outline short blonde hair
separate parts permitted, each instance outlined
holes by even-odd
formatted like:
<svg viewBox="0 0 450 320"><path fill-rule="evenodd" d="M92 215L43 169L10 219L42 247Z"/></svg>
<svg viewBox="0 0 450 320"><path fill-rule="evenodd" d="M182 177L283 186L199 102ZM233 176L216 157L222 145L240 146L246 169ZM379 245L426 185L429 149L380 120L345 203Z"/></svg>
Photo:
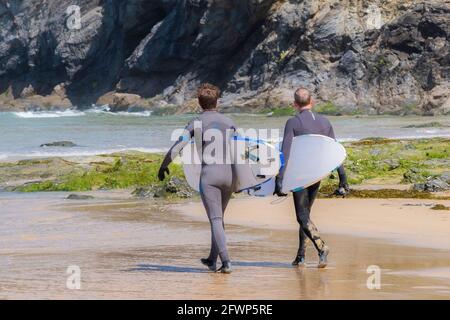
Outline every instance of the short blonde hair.
<svg viewBox="0 0 450 320"><path fill-rule="evenodd" d="M303 107L309 105L311 102L311 95L309 91L307 89L303 88L300 88L296 90L294 97L295 101L299 106Z"/></svg>

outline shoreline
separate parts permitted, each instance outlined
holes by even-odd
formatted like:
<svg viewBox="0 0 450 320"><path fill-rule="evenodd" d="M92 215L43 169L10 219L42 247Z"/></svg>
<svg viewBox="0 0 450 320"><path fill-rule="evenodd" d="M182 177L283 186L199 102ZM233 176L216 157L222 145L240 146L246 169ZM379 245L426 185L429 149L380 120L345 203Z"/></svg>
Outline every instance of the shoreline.
<svg viewBox="0 0 450 320"><path fill-rule="evenodd" d="M195 197L196 193L190 188L185 180L182 166L175 163L171 165L171 178L161 183L157 178L157 173L164 154L136 151L124 151L98 155L36 158L13 161L0 160L0 190L29 192L56 191L82 192L100 190L133 189L138 196L158 198L186 198ZM348 154L345 164L349 183L352 189L348 197L359 198L413 198L450 200L450 176L448 155L450 138L438 138L403 140L379 138L368 138L344 143ZM322 181L321 197L328 197L336 190L337 178L333 172Z"/></svg>

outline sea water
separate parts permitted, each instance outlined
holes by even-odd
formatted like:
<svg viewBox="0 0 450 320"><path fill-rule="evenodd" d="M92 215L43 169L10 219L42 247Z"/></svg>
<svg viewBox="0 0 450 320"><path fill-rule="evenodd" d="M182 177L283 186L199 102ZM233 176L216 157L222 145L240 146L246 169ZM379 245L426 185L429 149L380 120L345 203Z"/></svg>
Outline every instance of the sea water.
<svg viewBox="0 0 450 320"><path fill-rule="evenodd" d="M187 122L194 118L196 114L191 114L171 116L154 116L149 112L127 113L112 113L102 109L90 109L82 111L73 110L49 112L0 112L0 161L6 161L38 157L95 155L130 150L149 152L164 152L172 145L171 137L173 130L183 128ZM367 137L405 138L450 137L450 116L442 116L434 118L413 116L404 117L386 116L344 116L340 117L329 117L335 129L337 138L341 141L355 140ZM265 115L245 114L229 114L239 127L246 129L283 129L288 117L269 117ZM56 141L72 141L77 147L39 147L43 144ZM407 126L424 124L438 121L442 127L418 128L406 128Z"/></svg>

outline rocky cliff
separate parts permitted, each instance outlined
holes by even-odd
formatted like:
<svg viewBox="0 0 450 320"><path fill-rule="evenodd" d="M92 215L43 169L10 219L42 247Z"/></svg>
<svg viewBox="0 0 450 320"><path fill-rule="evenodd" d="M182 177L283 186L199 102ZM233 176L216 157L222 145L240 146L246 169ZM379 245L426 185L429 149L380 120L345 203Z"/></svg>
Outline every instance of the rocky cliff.
<svg viewBox="0 0 450 320"><path fill-rule="evenodd" d="M29 108L37 105L51 107L87 106L98 101L113 103L117 99L123 102L131 94L133 103L145 107L174 105L186 110L193 107L194 90L200 82L207 81L218 84L224 91L222 105L229 110L251 110L274 106L282 106L290 102L293 88L303 86L312 89L319 101L330 101L347 111L361 110L372 113L404 113L441 114L450 112L450 1L372 0L147 0L0 0L0 94L0 108Z"/></svg>

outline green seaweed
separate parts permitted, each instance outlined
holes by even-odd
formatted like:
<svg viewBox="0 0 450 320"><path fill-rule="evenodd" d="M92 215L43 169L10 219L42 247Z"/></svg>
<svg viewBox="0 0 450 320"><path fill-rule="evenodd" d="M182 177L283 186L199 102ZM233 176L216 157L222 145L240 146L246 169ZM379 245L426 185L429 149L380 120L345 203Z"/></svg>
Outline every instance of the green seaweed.
<svg viewBox="0 0 450 320"><path fill-rule="evenodd" d="M314 111L321 114L334 116L338 116L343 115L343 113L338 106L331 102L325 102L327 103L320 104L314 107Z"/></svg>
<svg viewBox="0 0 450 320"><path fill-rule="evenodd" d="M448 126L436 121L433 121L433 122L418 124L416 124L404 126L401 128L441 128L448 127Z"/></svg>
<svg viewBox="0 0 450 320"><path fill-rule="evenodd" d="M157 173L163 155L134 152L103 155L104 161L99 161L99 157L95 157L89 164L80 164L60 159L27 160L16 163L1 163L0 168L0 179L1 183L13 181L38 181L18 186L16 190L29 192L42 191L84 191L104 189L136 188L141 186L162 185L157 178ZM441 138L410 140L397 140L372 137L359 141L344 143L348 156L344 164L350 186L363 185L391 185L423 183L427 180L441 175L448 170L449 158L450 139ZM391 193L390 197L413 197L427 198L433 196L426 193L398 190L386 192ZM338 177L334 174L322 181L322 188L332 193L336 188ZM383 191L354 191L352 196L365 197L386 197ZM183 171L181 165L171 164L171 175L183 178Z"/></svg>
<svg viewBox="0 0 450 320"><path fill-rule="evenodd" d="M26 192L47 191L86 191L102 189L120 189L157 184L164 184L158 181L157 175L162 158L162 155L150 154L131 154L119 155L111 155L116 158L113 164L107 164L103 163L94 165L90 170L83 172L75 172L58 177L57 181L44 181L27 184L16 189L18 191ZM184 176L181 166L173 163L170 168L173 176L180 177Z"/></svg>

